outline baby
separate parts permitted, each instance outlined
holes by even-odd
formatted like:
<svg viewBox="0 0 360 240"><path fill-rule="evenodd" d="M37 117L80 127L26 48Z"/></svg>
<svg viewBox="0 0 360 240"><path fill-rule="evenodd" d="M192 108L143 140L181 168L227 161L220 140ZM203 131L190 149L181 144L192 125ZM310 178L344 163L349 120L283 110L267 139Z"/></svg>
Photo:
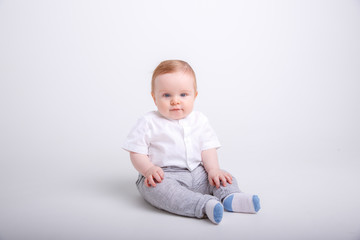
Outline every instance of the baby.
<svg viewBox="0 0 360 240"><path fill-rule="evenodd" d="M195 74L189 63L179 60L168 60L160 63L153 73L151 94L158 111L149 112L139 119L137 123L128 136L122 147L130 153L130 158L135 168L140 174L136 183L139 191L143 198L152 205L163 210L180 215L201 218L208 217L213 223L218 224L222 219L224 209L231 212L254 213L258 212L260 208L260 201L257 195L253 195L241 192L234 177L227 172L220 169L218 161L217 150L220 146L218 139L207 118L201 113L193 110L194 102L198 94Z"/></svg>

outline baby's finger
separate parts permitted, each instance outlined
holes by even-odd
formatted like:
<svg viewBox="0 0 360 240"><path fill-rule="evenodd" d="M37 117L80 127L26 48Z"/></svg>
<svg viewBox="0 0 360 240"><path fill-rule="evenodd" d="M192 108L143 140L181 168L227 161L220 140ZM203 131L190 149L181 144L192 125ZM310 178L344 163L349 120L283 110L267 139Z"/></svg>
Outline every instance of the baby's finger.
<svg viewBox="0 0 360 240"><path fill-rule="evenodd" d="M227 180L225 176L221 176L220 178L223 186L225 187L226 185Z"/></svg>
<svg viewBox="0 0 360 240"><path fill-rule="evenodd" d="M156 186L156 184L154 180L152 175L148 177L149 186L150 185L154 187Z"/></svg>
<svg viewBox="0 0 360 240"><path fill-rule="evenodd" d="M209 179L209 183L211 186L215 186L214 181L211 179Z"/></svg>
<svg viewBox="0 0 360 240"><path fill-rule="evenodd" d="M162 180L161 176L157 173L155 175L154 173L154 177L157 182L160 183Z"/></svg>
<svg viewBox="0 0 360 240"><path fill-rule="evenodd" d="M232 184L232 176L231 175L227 175L225 176L228 183L231 184Z"/></svg>
<svg viewBox="0 0 360 240"><path fill-rule="evenodd" d="M211 179L209 175L208 180L208 181L211 186L215 186L214 182L212 178Z"/></svg>
<svg viewBox="0 0 360 240"><path fill-rule="evenodd" d="M158 172L159 176L160 174L161 179L164 179L164 172L161 168Z"/></svg>
<svg viewBox="0 0 360 240"><path fill-rule="evenodd" d="M220 186L220 181L218 177L216 178L213 179L213 180L216 187L217 188L221 187Z"/></svg>
<svg viewBox="0 0 360 240"><path fill-rule="evenodd" d="M151 187L151 185L149 185L149 183L147 179L146 180L145 178L144 183L147 187Z"/></svg>

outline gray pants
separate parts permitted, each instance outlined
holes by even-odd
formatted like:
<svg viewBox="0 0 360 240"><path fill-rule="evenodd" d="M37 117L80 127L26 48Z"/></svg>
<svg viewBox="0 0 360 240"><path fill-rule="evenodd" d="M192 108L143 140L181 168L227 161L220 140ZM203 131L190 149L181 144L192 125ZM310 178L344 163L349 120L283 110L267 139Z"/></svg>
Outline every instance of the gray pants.
<svg viewBox="0 0 360 240"><path fill-rule="evenodd" d="M224 187L217 188L209 184L207 173L202 165L200 165L192 171L185 169L170 167L163 168L164 174L164 178L161 183L157 183L157 187L147 187L144 183L144 178L141 174L136 183L140 193L145 200L155 207L173 213L180 215L192 217L203 218L204 216L204 208L206 203L211 199L215 199L221 201L227 196L232 193L240 192L235 178L233 177L232 184L228 184Z"/></svg>

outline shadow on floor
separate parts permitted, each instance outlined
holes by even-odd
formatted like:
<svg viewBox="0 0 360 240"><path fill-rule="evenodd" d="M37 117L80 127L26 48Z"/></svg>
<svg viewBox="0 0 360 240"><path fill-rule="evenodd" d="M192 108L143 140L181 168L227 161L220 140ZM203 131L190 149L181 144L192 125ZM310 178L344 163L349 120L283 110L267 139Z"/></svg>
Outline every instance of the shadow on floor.
<svg viewBox="0 0 360 240"><path fill-rule="evenodd" d="M130 178L132 179L126 178L117 177L110 178L97 179L95 183L93 182L90 187L91 191L97 194L101 194L115 199L119 199L119 201L126 202L126 204L129 204L129 207L142 208L147 211L160 212L165 212L161 210L156 208L155 208L146 202L141 196L137 189L135 182L136 182L136 178Z"/></svg>

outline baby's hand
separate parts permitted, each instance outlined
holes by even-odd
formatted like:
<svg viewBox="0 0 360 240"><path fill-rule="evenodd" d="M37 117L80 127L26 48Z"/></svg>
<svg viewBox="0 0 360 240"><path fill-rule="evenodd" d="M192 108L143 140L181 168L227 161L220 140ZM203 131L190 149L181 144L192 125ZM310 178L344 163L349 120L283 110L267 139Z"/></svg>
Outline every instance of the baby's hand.
<svg viewBox="0 0 360 240"><path fill-rule="evenodd" d="M209 171L208 172L208 178L210 185L215 186L219 189L221 182L224 187L226 186L226 182L230 184L232 184L232 178L231 174L227 173L227 172L220 169L213 169Z"/></svg>
<svg viewBox="0 0 360 240"><path fill-rule="evenodd" d="M157 166L152 166L152 167L148 169L145 173L145 178L144 182L147 187L152 187L150 186L156 187L156 182L159 183L163 180L164 176L164 172L163 172L162 168L161 168Z"/></svg>

